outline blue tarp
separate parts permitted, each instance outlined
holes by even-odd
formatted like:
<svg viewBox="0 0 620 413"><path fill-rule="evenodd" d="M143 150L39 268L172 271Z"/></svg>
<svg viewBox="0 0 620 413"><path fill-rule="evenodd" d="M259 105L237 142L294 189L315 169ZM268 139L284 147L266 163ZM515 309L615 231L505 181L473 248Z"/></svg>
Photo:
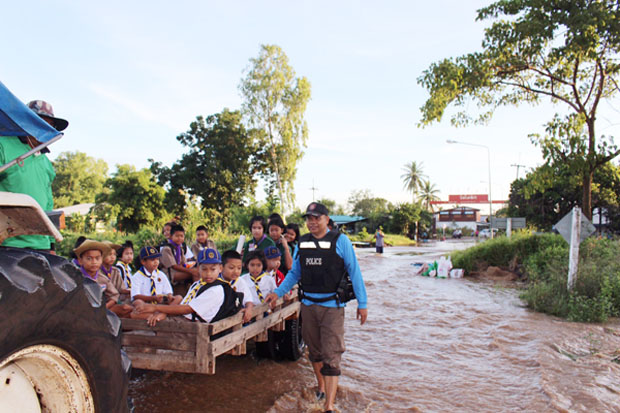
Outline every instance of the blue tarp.
<svg viewBox="0 0 620 413"><path fill-rule="evenodd" d="M42 143L49 141L60 133L31 110L23 103L18 99L0 82L0 136L32 136Z"/></svg>
<svg viewBox="0 0 620 413"><path fill-rule="evenodd" d="M334 222L337 225L346 225L367 220L367 218L360 216L337 215L336 215L330 215L330 217Z"/></svg>

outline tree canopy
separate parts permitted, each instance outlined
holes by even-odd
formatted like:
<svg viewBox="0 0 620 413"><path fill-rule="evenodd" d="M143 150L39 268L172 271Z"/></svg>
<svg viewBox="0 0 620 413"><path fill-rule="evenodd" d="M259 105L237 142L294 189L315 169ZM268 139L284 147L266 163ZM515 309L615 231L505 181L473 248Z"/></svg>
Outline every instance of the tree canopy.
<svg viewBox="0 0 620 413"><path fill-rule="evenodd" d="M108 166L106 162L100 159L93 158L82 152L77 151L75 152L64 152L60 153L53 163L56 173L56 177L52 186L55 207L63 207L83 203L90 203L95 202L96 195L102 192L107 176Z"/></svg>
<svg viewBox="0 0 620 413"><path fill-rule="evenodd" d="M150 170L144 169L137 171L133 165L118 165L117 170L106 183L108 193L101 193L97 198L97 203L106 203L112 207L113 213L117 218L118 228L124 231L137 232L141 226L156 225L165 213L164 202L165 192L163 188L156 183Z"/></svg>
<svg viewBox="0 0 620 413"><path fill-rule="evenodd" d="M555 224L575 206L579 204L579 197L580 175L567 164L560 162L552 165L546 164L532 170L523 178L515 180L512 184L509 197L508 216L514 216L525 217L528 223L541 229L549 230ZM620 210L620 168L609 161L595 172L593 182L593 207L606 211L609 217L619 216ZM620 223L612 219L610 230L617 231L620 227Z"/></svg>
<svg viewBox="0 0 620 413"><path fill-rule="evenodd" d="M294 205L294 183L297 163L302 157L308 134L308 130L305 115L306 107L311 95L311 85L306 77L295 77L295 72L289 64L288 58L282 49L275 45L261 45L259 56L250 60L250 65L239 86L243 101L242 109L251 126L262 131L265 145L268 151L266 175L268 195L272 195L277 187L283 213L287 204Z"/></svg>
<svg viewBox="0 0 620 413"><path fill-rule="evenodd" d="M618 16L620 2L609 0L500 0L478 11L477 20L494 19L492 25L486 29L481 51L433 63L417 81L430 91L430 96L421 109L422 115L421 126L441 120L447 107L451 105L465 108L451 117L454 125L465 125L472 121L483 122L489 120L494 110L503 105L536 104L546 97L554 103L565 104L572 122L577 122L584 126L586 133L578 135L586 149L582 155L582 208L588 217L591 212L591 184L594 171L620 153L612 144L597 145L595 126L599 106L602 100L609 99L619 91L618 80L620 69L617 57L620 50L620 27ZM475 116L467 111L470 101L476 102L483 111ZM566 139L575 139L564 135Z"/></svg>
<svg viewBox="0 0 620 413"><path fill-rule="evenodd" d="M246 197L252 196L256 183L256 175L264 168L263 151L241 122L241 112L225 109L220 113L206 117L199 116L191 123L188 131L178 136L177 140L188 148L188 152L168 169L157 162L152 162L151 169L158 179L159 183L169 188L166 200L169 209L179 213L186 207L187 195L198 197L203 208L216 211L224 217L228 217L231 206L241 205Z"/></svg>
<svg viewBox="0 0 620 413"><path fill-rule="evenodd" d="M404 189L412 193L412 197L414 202L415 202L419 191L422 186L423 179L425 176L422 170L423 165L422 162L418 163L416 161L412 161L408 163L403 167L404 174L400 176L404 184Z"/></svg>

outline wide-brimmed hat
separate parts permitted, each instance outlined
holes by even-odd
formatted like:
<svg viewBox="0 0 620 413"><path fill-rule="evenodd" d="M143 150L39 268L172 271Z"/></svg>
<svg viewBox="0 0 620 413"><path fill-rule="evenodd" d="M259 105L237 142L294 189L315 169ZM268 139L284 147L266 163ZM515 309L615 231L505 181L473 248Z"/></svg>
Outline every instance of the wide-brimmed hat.
<svg viewBox="0 0 620 413"><path fill-rule="evenodd" d="M309 215L316 216L329 215L329 213L328 208L324 205L320 203L316 202L313 202L308 205L306 212L302 217L304 218L308 216Z"/></svg>
<svg viewBox="0 0 620 413"><path fill-rule="evenodd" d="M111 250L118 251L118 250L121 246L118 244L112 243L114 242L109 241L105 240L107 241L101 241L108 246Z"/></svg>
<svg viewBox="0 0 620 413"><path fill-rule="evenodd" d="M139 256L140 256L140 260L144 260L158 258L162 256L162 255L159 250L152 246L145 246L140 249Z"/></svg>
<svg viewBox="0 0 620 413"><path fill-rule="evenodd" d="M69 122L64 119L55 117L53 110L52 105L45 101L41 100L34 100L29 102L27 106L38 115L42 117L46 117L52 119L55 130L62 131L68 127Z"/></svg>
<svg viewBox="0 0 620 413"><path fill-rule="evenodd" d="M218 251L214 249L208 248L199 252L197 260L198 264L221 264L221 257Z"/></svg>
<svg viewBox="0 0 620 413"><path fill-rule="evenodd" d="M99 250L104 257L110 251L110 247L103 242L87 239L81 244L76 248L73 251L78 259L85 252L91 250Z"/></svg>

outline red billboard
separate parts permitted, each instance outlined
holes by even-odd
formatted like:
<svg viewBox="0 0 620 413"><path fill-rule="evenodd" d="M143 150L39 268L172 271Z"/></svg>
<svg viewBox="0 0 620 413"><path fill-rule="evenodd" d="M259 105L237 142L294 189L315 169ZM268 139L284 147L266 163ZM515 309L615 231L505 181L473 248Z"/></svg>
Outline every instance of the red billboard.
<svg viewBox="0 0 620 413"><path fill-rule="evenodd" d="M463 194L461 195L449 195L449 202L456 203L487 203L489 202L487 194Z"/></svg>

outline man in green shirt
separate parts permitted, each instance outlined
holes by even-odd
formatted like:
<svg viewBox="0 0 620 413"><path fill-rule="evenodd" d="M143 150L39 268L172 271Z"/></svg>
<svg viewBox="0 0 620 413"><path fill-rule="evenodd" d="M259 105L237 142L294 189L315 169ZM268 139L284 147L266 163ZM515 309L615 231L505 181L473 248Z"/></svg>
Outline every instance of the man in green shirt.
<svg viewBox="0 0 620 413"><path fill-rule="evenodd" d="M0 174L0 191L27 194L34 198L45 212L53 209L52 183L55 177L55 172L51 162L42 151L27 158L22 162L12 166ZM0 165L4 165L22 155L41 143L33 137L0 136ZM54 241L52 237L40 235L26 235L8 238L1 246L5 246L43 250L51 250ZM54 117L52 106L48 103L40 100L29 102L28 107L36 113L43 119L59 131L63 130L69 125L66 120Z"/></svg>

